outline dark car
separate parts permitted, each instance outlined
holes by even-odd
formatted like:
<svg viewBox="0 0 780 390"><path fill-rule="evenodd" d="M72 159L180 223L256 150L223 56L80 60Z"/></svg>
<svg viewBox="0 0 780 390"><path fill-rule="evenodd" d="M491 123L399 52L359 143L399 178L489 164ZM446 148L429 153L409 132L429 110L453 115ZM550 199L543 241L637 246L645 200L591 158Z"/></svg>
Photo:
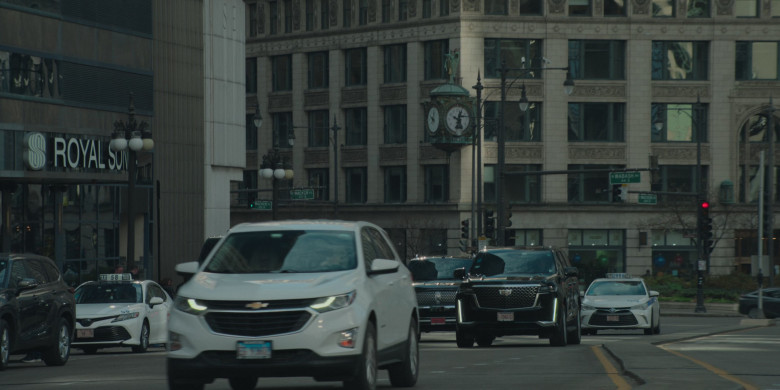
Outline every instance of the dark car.
<svg viewBox="0 0 780 390"><path fill-rule="evenodd" d="M441 256L443 257L428 256L411 259L408 265L413 277L413 282L418 302L420 332L443 331L454 331L456 322L455 297L461 279L455 279L453 274L457 268L469 268L473 259L461 257Z"/></svg>
<svg viewBox="0 0 780 390"><path fill-rule="evenodd" d="M54 262L49 258L33 254L18 254L0 253L0 371L7 367L10 355L31 352L40 352L42 361L48 366L60 366L65 364L69 358L71 341L75 327L75 301L71 289L64 281Z"/></svg>
<svg viewBox="0 0 780 390"><path fill-rule="evenodd" d="M780 316L780 288L774 287L776 288L764 288L762 292L762 306L765 317L770 319ZM739 300L739 312L752 318L757 318L758 314L758 305L759 291L758 290L742 295Z"/></svg>
<svg viewBox="0 0 780 390"><path fill-rule="evenodd" d="M456 271L456 276L464 277L457 294L458 314L456 337L458 347L471 348L475 340L479 346L490 346L496 337L508 335L535 335L549 339L551 345L580 344L580 308L577 269L571 266L567 257L559 250L548 248L501 248L479 251L467 272L463 270Z"/></svg>

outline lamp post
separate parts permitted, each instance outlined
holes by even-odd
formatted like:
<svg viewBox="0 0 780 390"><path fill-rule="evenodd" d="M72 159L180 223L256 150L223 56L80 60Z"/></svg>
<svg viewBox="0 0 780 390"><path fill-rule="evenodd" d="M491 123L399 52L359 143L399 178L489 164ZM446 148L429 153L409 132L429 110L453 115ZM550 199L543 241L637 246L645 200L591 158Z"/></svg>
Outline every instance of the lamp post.
<svg viewBox="0 0 780 390"><path fill-rule="evenodd" d="M338 174L339 170L338 163L338 132L341 128L337 125L336 117L334 114L333 124L329 130L333 132L332 140L334 158L333 162L334 176L334 217L338 218L339 211L338 207L339 203L339 185Z"/></svg>
<svg viewBox="0 0 780 390"><path fill-rule="evenodd" d="M771 95L767 109L767 116L768 114L767 127L768 132L767 136L768 142L768 163L769 171L767 187L768 195L767 200L768 204L765 205L766 213L764 217L766 226L770 228L765 233L768 240L767 254L769 258L769 286L773 285L774 263L775 248L774 245L773 205L775 198L775 190L774 186L775 176L775 165L774 150L775 136L774 113L775 109Z"/></svg>
<svg viewBox="0 0 780 390"><path fill-rule="evenodd" d="M294 172L275 147L268 150L266 154L262 156L262 164L259 173L262 178L272 180L272 202L271 206L272 214L272 220L277 220L278 200L278 187L277 182L280 180L290 180L294 177ZM253 120L255 127L259 129L263 122L258 103L256 103L255 114ZM295 136L293 131L288 131L288 145L293 146L295 141Z"/></svg>
<svg viewBox="0 0 780 390"><path fill-rule="evenodd" d="M109 144L110 149L117 152L122 152L127 151L128 176L127 205L127 253L126 266L128 270L132 268L134 263L135 233L135 216L134 197L137 178L137 164L136 153L142 151L149 151L153 149L154 145L149 128L149 124L145 121L137 122L135 118L135 110L133 96L131 92L129 99L128 117L127 121L117 120L114 123L114 131L112 135L112 139Z"/></svg>
<svg viewBox="0 0 780 390"><path fill-rule="evenodd" d="M500 80L501 98L499 108L499 112L497 138L497 162L495 179L496 201L496 207L497 211L496 216L496 239L498 247L505 245L505 209L503 189L504 185L505 155L505 134L504 116L506 100L507 83L506 76L509 71L520 71L522 76L534 71L555 70L561 70L566 71L566 79L563 84L565 93L569 95L573 92L574 84L569 67L560 67L556 68L550 67L526 68L507 68L503 59L501 66L498 70L501 76ZM524 112L528 109L528 101L525 90L525 86L523 83L519 108Z"/></svg>

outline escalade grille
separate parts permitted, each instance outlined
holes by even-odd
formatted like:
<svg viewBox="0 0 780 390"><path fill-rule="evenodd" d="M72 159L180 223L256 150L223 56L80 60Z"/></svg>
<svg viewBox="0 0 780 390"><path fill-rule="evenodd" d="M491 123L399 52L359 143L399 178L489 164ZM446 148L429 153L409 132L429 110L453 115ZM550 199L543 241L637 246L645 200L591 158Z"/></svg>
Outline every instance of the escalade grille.
<svg viewBox="0 0 780 390"><path fill-rule="evenodd" d="M451 305L455 305L455 300L456 290L440 290L436 291L417 291L417 298L419 306L428 306Z"/></svg>
<svg viewBox="0 0 780 390"><path fill-rule="evenodd" d="M253 337L264 336L294 332L300 330L307 322L312 315L306 311L283 311L281 312L209 312L205 317L208 324L213 331L217 333L232 335Z"/></svg>
<svg viewBox="0 0 780 390"><path fill-rule="evenodd" d="M515 309L532 307L536 304L536 299L539 288L538 284L528 286L505 286L475 287L474 289L478 305L483 308L504 309Z"/></svg>

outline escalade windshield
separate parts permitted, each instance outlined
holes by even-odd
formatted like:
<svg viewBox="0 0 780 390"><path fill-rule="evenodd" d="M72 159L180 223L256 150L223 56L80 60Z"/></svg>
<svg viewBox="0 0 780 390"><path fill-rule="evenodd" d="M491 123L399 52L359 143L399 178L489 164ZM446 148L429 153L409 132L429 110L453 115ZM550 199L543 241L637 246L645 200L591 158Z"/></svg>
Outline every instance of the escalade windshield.
<svg viewBox="0 0 780 390"><path fill-rule="evenodd" d="M494 276L529 275L549 275L555 273L556 269L553 253L549 251L530 251L508 250L506 251L496 251L481 253L475 258L469 273L473 275Z"/></svg>
<svg viewBox="0 0 780 390"><path fill-rule="evenodd" d="M295 273L341 271L357 267L355 238L353 232L345 231L326 231L281 230L279 231L268 231L237 233L230 234L216 250L205 268L205 272L222 273L271 273L288 272Z"/></svg>

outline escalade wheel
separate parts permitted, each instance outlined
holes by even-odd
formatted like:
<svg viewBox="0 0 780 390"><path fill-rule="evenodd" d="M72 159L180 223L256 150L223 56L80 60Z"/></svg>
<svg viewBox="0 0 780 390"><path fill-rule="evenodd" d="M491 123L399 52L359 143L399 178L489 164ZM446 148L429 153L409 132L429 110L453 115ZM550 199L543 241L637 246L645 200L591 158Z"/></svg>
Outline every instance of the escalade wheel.
<svg viewBox="0 0 780 390"><path fill-rule="evenodd" d="M495 337L490 335L486 335L484 336L477 336L476 338L476 342L479 347L490 347L495 339Z"/></svg>
<svg viewBox="0 0 780 390"><path fill-rule="evenodd" d="M456 343L459 348L469 348L473 347L474 341L474 336L471 334L457 328L456 329Z"/></svg>
<svg viewBox="0 0 780 390"><path fill-rule="evenodd" d="M72 335L70 326L68 322L65 318L60 318L58 322L56 337L53 341L54 343L48 349L44 350L41 357L44 363L48 366L63 366L68 360L70 353L71 335Z"/></svg>
<svg viewBox="0 0 780 390"><path fill-rule="evenodd" d="M4 370L8 364L10 353L10 338L7 324L5 320L0 320L0 371Z"/></svg>
<svg viewBox="0 0 780 390"><path fill-rule="evenodd" d="M582 332L581 325L581 318L578 312L576 319L576 323L575 328L569 331L568 338L568 344L576 345L581 343L581 336Z"/></svg>
<svg viewBox="0 0 780 390"><path fill-rule="evenodd" d="M256 388L258 378L254 377L232 377L228 379L230 386L232 390L251 390Z"/></svg>
<svg viewBox="0 0 780 390"><path fill-rule="evenodd" d="M405 350L405 355L404 360L389 367L388 373L391 384L395 387L410 387L414 386L417 380L419 367L419 348L418 341L417 320L412 318Z"/></svg>
<svg viewBox="0 0 780 390"><path fill-rule="evenodd" d="M366 336L364 341L363 350L356 374L352 379L344 381L344 387L349 390L375 390L376 386L377 376L376 343L376 331L373 324L369 323L366 329Z"/></svg>
<svg viewBox="0 0 780 390"><path fill-rule="evenodd" d="M564 306L560 303L556 327L555 327L549 341L551 346L563 346L567 345L567 336L566 311Z"/></svg>

